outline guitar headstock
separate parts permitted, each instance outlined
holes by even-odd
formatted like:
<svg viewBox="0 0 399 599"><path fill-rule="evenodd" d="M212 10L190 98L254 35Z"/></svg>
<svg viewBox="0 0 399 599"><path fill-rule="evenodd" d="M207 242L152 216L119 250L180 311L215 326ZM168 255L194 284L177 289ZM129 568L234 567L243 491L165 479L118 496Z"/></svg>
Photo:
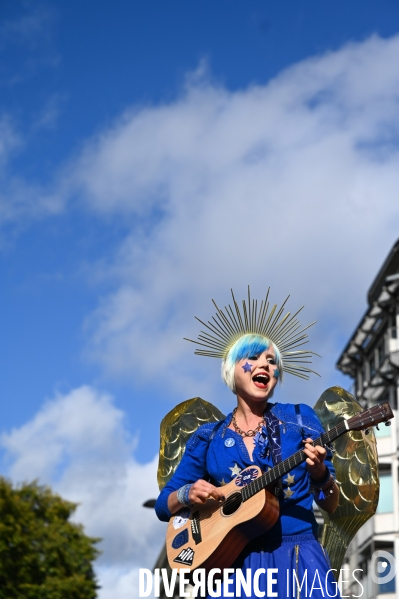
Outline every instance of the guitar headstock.
<svg viewBox="0 0 399 599"><path fill-rule="evenodd" d="M360 431L368 428L372 426L375 426L382 422L386 422L393 418L393 413L390 405L387 401L357 414L346 421L349 430L353 430Z"/></svg>

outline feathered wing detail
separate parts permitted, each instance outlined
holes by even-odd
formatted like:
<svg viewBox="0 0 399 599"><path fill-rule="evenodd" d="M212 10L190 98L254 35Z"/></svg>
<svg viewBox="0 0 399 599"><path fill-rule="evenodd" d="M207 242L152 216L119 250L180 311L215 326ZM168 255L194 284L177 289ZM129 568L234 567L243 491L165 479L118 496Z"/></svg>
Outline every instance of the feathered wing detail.
<svg viewBox="0 0 399 599"><path fill-rule="evenodd" d="M336 479L340 489L340 497L338 509L332 515L322 511L324 519L323 533L321 542L330 558L331 566L339 572L347 547L360 528L370 517L374 515L378 504L379 492L378 461L376 445L376 439L372 428L367 434L363 431L350 431L336 440L334 444L335 452L332 460L336 471ZM322 424L326 431L337 425L341 420L349 418L363 410L361 406L353 396L340 387L336 386L326 390L317 401L314 408Z"/></svg>
<svg viewBox="0 0 399 599"><path fill-rule="evenodd" d="M172 476L181 460L189 437L203 424L210 422L215 422L225 418L222 412L211 403L204 400L199 397L184 401L176 406L165 416L161 422L160 433L160 442L159 461L157 477L160 490L162 489Z"/></svg>

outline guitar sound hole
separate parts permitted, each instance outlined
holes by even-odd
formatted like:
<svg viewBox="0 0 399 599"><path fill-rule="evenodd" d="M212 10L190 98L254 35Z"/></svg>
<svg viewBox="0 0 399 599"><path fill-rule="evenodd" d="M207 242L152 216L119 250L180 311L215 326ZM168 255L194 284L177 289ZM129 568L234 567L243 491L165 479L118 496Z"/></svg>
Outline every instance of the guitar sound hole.
<svg viewBox="0 0 399 599"><path fill-rule="evenodd" d="M236 512L241 505L242 503L242 496L240 492L236 492L229 496L226 500L222 507L222 513L226 516L228 516Z"/></svg>

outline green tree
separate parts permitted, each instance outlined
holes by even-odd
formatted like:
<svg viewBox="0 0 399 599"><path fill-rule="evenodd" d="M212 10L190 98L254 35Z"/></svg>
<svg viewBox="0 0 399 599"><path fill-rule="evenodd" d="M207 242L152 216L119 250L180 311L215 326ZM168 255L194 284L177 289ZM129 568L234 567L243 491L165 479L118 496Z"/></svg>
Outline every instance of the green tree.
<svg viewBox="0 0 399 599"><path fill-rule="evenodd" d="M68 521L76 509L77 505L61 498L46 487L39 486L36 482L25 484L18 488L13 488L10 482L0 476L0 599L93 599L97 596L96 592L97 586L92 563L99 553L95 546L100 539L90 538L84 534L82 526Z"/></svg>

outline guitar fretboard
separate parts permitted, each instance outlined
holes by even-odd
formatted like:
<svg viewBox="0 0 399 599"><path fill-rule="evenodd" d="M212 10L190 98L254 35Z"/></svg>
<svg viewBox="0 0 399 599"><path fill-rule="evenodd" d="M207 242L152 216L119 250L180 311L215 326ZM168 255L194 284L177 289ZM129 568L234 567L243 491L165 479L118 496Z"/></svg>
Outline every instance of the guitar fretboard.
<svg viewBox="0 0 399 599"><path fill-rule="evenodd" d="M276 480L292 470L298 465L306 460L308 456L304 452L303 450L299 450L288 458L280 462L261 476L244 487L241 492L243 501L245 501L271 484ZM339 424L323 434L311 443L314 446L319 445L324 446L330 443L346 432L348 429L345 419Z"/></svg>

